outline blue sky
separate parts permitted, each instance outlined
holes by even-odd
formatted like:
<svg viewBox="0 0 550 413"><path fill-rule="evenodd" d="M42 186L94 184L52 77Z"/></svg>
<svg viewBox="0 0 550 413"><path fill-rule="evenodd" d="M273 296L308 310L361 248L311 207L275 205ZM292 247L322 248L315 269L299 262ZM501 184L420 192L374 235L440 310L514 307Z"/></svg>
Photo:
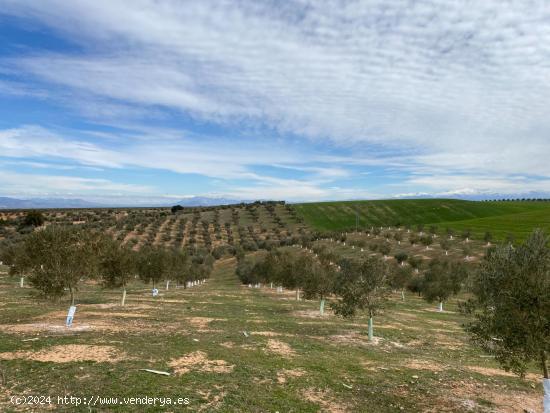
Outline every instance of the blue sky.
<svg viewBox="0 0 550 413"><path fill-rule="evenodd" d="M381 198L418 195L449 196L475 196L550 192L550 115L550 3L543 1L448 1L442 6L432 1L205 1L0 1L0 196L27 197L67 197L122 204L181 199L188 196L221 196L242 199L284 199L290 201Z"/></svg>

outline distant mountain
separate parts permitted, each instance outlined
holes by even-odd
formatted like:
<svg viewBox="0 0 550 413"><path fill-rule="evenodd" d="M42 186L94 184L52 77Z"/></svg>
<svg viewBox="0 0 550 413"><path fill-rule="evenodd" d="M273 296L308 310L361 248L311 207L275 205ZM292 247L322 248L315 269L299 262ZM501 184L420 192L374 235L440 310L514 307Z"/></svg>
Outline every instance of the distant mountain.
<svg viewBox="0 0 550 413"><path fill-rule="evenodd" d="M195 196L193 197L189 197L174 203L173 205L180 205L185 207L208 206L213 206L226 205L237 204L243 202L250 202L248 201L239 200L233 199L223 198L207 197Z"/></svg>
<svg viewBox="0 0 550 413"><path fill-rule="evenodd" d="M39 209L56 208L90 208L101 207L102 205L90 202L80 199L52 198L42 198L20 199L6 197L0 197L0 209L34 209L41 208Z"/></svg>
<svg viewBox="0 0 550 413"><path fill-rule="evenodd" d="M222 205L237 204L246 201L217 197L208 197L194 196L174 202L160 199L157 200L153 199L147 202L129 201L123 201L119 200L108 202L93 202L80 199L58 198L40 198L20 199L8 197L0 197L0 209L36 209L59 208L90 208L123 207L169 207L175 205L180 205L185 207L208 206L217 206Z"/></svg>

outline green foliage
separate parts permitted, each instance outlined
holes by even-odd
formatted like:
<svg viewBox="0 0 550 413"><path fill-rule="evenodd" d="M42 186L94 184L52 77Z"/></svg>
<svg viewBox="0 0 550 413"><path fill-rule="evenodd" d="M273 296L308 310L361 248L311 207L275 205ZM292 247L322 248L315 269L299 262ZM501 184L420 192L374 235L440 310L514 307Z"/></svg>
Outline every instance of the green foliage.
<svg viewBox="0 0 550 413"><path fill-rule="evenodd" d="M390 253L391 249L391 244L388 242L383 242L378 245L378 251L385 256L386 256Z"/></svg>
<svg viewBox="0 0 550 413"><path fill-rule="evenodd" d="M95 276L98 270L98 258L102 237L97 234L62 226L49 226L43 230L34 232L26 237L18 249L14 262L15 272L22 274L29 274L29 281L33 287L37 288L45 297L58 298L64 295L65 287L69 290L72 302L74 302L74 294L78 289L79 282L83 279Z"/></svg>
<svg viewBox="0 0 550 413"><path fill-rule="evenodd" d="M99 270L104 286L110 288L126 286L130 278L134 273L136 269L136 254L132 250L118 242L107 237L103 242L99 259Z"/></svg>
<svg viewBox="0 0 550 413"><path fill-rule="evenodd" d="M409 237L409 243L413 246L420 242L420 238L417 234L412 233Z"/></svg>
<svg viewBox="0 0 550 413"><path fill-rule="evenodd" d="M402 289L406 287L410 282L412 278L412 270L410 266L394 265L391 269L389 281L390 286L394 289Z"/></svg>
<svg viewBox="0 0 550 413"><path fill-rule="evenodd" d="M399 242L403 240L403 235L401 231L396 231L393 235L394 240Z"/></svg>
<svg viewBox="0 0 550 413"><path fill-rule="evenodd" d="M324 264L324 265L316 261L308 256L309 262L305 262L304 272L302 274L302 286L304 294L304 298L308 299L312 299L316 298L323 299L330 295L334 290L334 285L336 277L336 271L333 265Z"/></svg>
<svg viewBox="0 0 550 413"><path fill-rule="evenodd" d="M183 209L185 208L180 205L176 205L171 207L171 212L174 214L180 211L185 210Z"/></svg>
<svg viewBox="0 0 550 413"><path fill-rule="evenodd" d="M27 212L24 218L23 217L22 225L25 226L39 227L43 225L45 221L45 219L43 215L40 211L34 210L32 210Z"/></svg>
<svg viewBox="0 0 550 413"><path fill-rule="evenodd" d="M543 374L548 378L547 359L550 349L550 251L548 247L548 239L541 230L536 230L524 244L513 249L508 246L499 246L485 257L473 281L473 291L476 297L471 299L464 308L469 313L473 315L474 320L467 325L467 330L478 344L486 351L494 355L504 368L523 375L529 363L536 362L542 367Z"/></svg>
<svg viewBox="0 0 550 413"><path fill-rule="evenodd" d="M156 283L165 278L169 272L171 265L169 254L163 249L155 247L146 247L141 250L137 264L137 270L140 277L144 282L152 282L154 287Z"/></svg>
<svg viewBox="0 0 550 413"><path fill-rule="evenodd" d="M430 235L425 235L420 238L421 243L425 246L428 247L433 243L433 237Z"/></svg>
<svg viewBox="0 0 550 413"><path fill-rule="evenodd" d="M416 269L420 269L422 265L423 261L422 257L420 256L413 256L408 259L408 261L409 265L413 268Z"/></svg>
<svg viewBox="0 0 550 413"><path fill-rule="evenodd" d="M394 256L394 257L399 264L400 264L407 260L408 256L408 254L407 253L403 251L398 251Z"/></svg>
<svg viewBox="0 0 550 413"><path fill-rule="evenodd" d="M433 259L430 263L423 279L421 292L424 298L429 302L445 302L450 296L458 294L462 287L462 284L466 281L467 271L463 264L441 259Z"/></svg>
<svg viewBox="0 0 550 413"><path fill-rule="evenodd" d="M0 243L0 261L2 261L4 265L13 265L15 262L15 258L17 254L17 244L10 240L2 240Z"/></svg>
<svg viewBox="0 0 550 413"><path fill-rule="evenodd" d="M448 251L451 245L450 241L446 238L441 238L439 242L440 246L444 251Z"/></svg>
<svg viewBox="0 0 550 413"><path fill-rule="evenodd" d="M335 313L344 317L353 317L358 311L363 310L367 312L369 317L373 317L377 314L384 308L390 292L387 284L388 278L388 266L383 260L374 257L370 257L362 261L348 260L343 260L340 265L341 269L337 276L335 284L335 291L339 298L338 302L332 304Z"/></svg>

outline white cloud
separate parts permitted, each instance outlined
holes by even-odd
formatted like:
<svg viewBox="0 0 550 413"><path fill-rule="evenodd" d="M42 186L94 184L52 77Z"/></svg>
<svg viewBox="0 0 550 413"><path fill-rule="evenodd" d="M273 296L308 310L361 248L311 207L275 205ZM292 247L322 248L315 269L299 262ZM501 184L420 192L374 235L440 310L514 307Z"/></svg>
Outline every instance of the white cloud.
<svg viewBox="0 0 550 413"><path fill-rule="evenodd" d="M358 147L369 145L387 150L391 155L332 159L336 165L309 171L321 180L324 173L328 181L349 174L344 165L382 166L419 175L406 183L445 192L469 190L482 191L494 184L493 190L538 189L547 181L527 178L520 184L511 178L520 172L550 178L548 103L550 99L550 2L525 0L472 2L452 0L446 2L382 0L341 2L336 0L275 2L206 1L182 3L174 1L62 1L0 0L0 12L39 20L79 43L83 53L59 54L34 54L2 61L4 66L61 87L59 94L77 93L84 115L111 120L123 116L161 116L164 107L210 122L240 126L265 126L314 140L330 140L333 144ZM247 178L254 158L258 164L296 166L304 159L283 150L233 147L230 138L209 146L192 138L158 146L143 144L125 148L125 154L70 139L61 154L50 153L56 148L41 148L36 138L25 147L3 146L13 157L30 150L36 155L67 156L86 164L115 167L133 164L150 168L160 167L183 173L197 173L218 178ZM317 180L312 187L304 186L303 193L316 198L327 185ZM320 160L318 154L304 155L305 161ZM8 145L11 137L0 136ZM290 191L280 185L280 194Z"/></svg>
<svg viewBox="0 0 550 413"><path fill-rule="evenodd" d="M106 179L87 178L55 175L33 174L19 173L6 170L0 170L0 193L7 194L15 194L18 196L64 196L71 195L86 196L95 195L98 193L115 195L128 194L151 193L153 188L143 185L137 185L121 183L116 183Z"/></svg>

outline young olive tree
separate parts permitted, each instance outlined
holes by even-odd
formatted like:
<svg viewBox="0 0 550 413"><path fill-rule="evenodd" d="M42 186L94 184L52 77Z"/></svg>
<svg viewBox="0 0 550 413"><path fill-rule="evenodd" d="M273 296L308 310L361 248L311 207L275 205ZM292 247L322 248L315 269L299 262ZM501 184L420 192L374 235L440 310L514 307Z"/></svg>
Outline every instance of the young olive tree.
<svg viewBox="0 0 550 413"><path fill-rule="evenodd" d="M44 296L52 298L59 298L64 295L66 288L69 292L72 306L74 304L79 282L87 277L93 277L97 274L99 250L103 238L96 233L89 232L69 227L53 225L40 231L36 231L28 235L20 244L14 260L14 268L16 272L29 274L29 281L31 285L39 290Z"/></svg>
<svg viewBox="0 0 550 413"><path fill-rule="evenodd" d="M164 279L169 270L170 262L168 255L164 249L153 247L148 247L142 249L139 253L139 257L137 263L137 272L142 280L147 283L152 282L153 288L155 288L156 284L163 279Z"/></svg>
<svg viewBox="0 0 550 413"><path fill-rule="evenodd" d="M335 284L335 292L340 298L333 306L335 313L344 317L353 317L358 311L363 310L367 312L369 318L368 325L368 334L369 340L373 340L373 318L385 307L390 291L388 284L388 265L382 260L375 257L370 257L361 261L342 260L341 264L341 270L338 274Z"/></svg>
<svg viewBox="0 0 550 413"><path fill-rule="evenodd" d="M426 247L426 250L428 250L430 245L433 243L433 239L431 235L424 235L426 236L422 236L420 240L422 244Z"/></svg>
<svg viewBox="0 0 550 413"><path fill-rule="evenodd" d="M402 240L403 240L403 233L400 231L396 231L393 235L394 240L396 240L398 244L399 245L400 245Z"/></svg>
<svg viewBox="0 0 550 413"><path fill-rule="evenodd" d="M22 221L21 225L26 226L34 227L38 227L42 226L45 222L45 219L41 211L35 210L30 210L32 211L28 211Z"/></svg>
<svg viewBox="0 0 550 413"><path fill-rule="evenodd" d="M388 242L381 242L378 247L378 251L384 256L384 259L386 259L391 250L391 244Z"/></svg>
<svg viewBox="0 0 550 413"><path fill-rule="evenodd" d="M500 246L491 251L484 259L475 275L472 288L474 296L463 308L475 319L465 327L476 343L489 353L494 355L499 363L507 370L511 370L520 375L524 375L527 367L532 362L539 364L543 375L544 394L544 411L550 411L550 385L548 363L550 351L550 251L548 247L548 238L541 230L535 230L524 244L514 249L507 245Z"/></svg>
<svg viewBox="0 0 550 413"><path fill-rule="evenodd" d="M409 266L410 265L415 271L417 274L422 266L423 260L421 256L413 256L408 259Z"/></svg>
<svg viewBox="0 0 550 413"><path fill-rule="evenodd" d="M119 242L109 238L105 238L99 258L99 270L104 286L109 288L122 287L122 293L121 306L125 306L126 296L126 287L131 277L136 272L136 267L135 252L123 245Z"/></svg>
<svg viewBox="0 0 550 413"><path fill-rule="evenodd" d="M403 266L408 257L407 253L403 251L398 251L394 256L395 259L400 266Z"/></svg>
<svg viewBox="0 0 550 413"><path fill-rule="evenodd" d="M401 299L405 301L405 296L404 291L407 286L411 282L412 276L412 270L410 266L402 266L400 265L396 266L392 266L389 281L391 288L395 290L400 290L401 294Z"/></svg>
<svg viewBox="0 0 550 413"><path fill-rule="evenodd" d="M438 311L443 311L443 303L449 299L452 295L458 294L467 276L466 268L463 264L456 262L452 262L448 260L436 259L431 261L422 281L422 296L429 302L438 301Z"/></svg>
<svg viewBox="0 0 550 413"><path fill-rule="evenodd" d="M454 233L455 233L453 229L451 228L446 228L446 232L450 240L453 240Z"/></svg>
<svg viewBox="0 0 550 413"><path fill-rule="evenodd" d="M174 280L178 283L182 283L185 285L190 279L190 268L189 261L187 253L181 250L177 249L172 249L167 252L167 257L169 261L168 266L166 273L166 290L169 290L170 281Z"/></svg>
<svg viewBox="0 0 550 413"><path fill-rule="evenodd" d="M449 240L445 238L441 238L439 243L441 248L445 251L445 255L447 256L448 255L448 251L450 247L451 244Z"/></svg>
<svg viewBox="0 0 550 413"><path fill-rule="evenodd" d="M320 304L319 311L321 316L324 315L324 311L326 299L333 291L334 289L335 276L336 272L333 266L313 261L310 266L307 267L303 274L303 290L305 299L320 299Z"/></svg>

